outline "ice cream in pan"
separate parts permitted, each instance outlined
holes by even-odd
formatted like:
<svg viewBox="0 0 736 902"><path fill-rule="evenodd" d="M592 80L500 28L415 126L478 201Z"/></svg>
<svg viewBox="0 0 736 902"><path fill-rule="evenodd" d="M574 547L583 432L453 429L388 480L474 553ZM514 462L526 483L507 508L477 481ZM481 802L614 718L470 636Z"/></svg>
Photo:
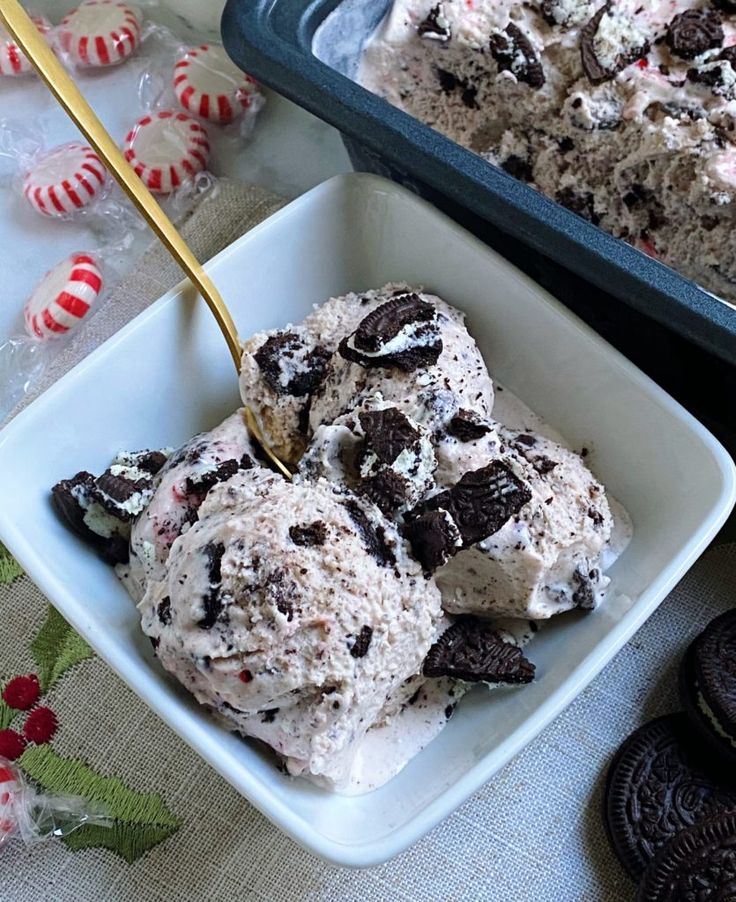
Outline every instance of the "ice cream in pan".
<svg viewBox="0 0 736 902"><path fill-rule="evenodd" d="M329 300L299 324L255 335L245 343L241 384L243 400L255 412L265 440L296 467L292 481L270 470L246 430L242 410L178 450L120 455L100 478L84 472L55 486L53 498L60 515L114 564L139 607L143 632L150 637L161 664L229 728L264 742L276 752L287 771L344 793L366 792L387 780L442 729L460 698L473 684L506 687L531 682L536 670L521 650L542 620L571 609L592 610L603 598L608 580L603 572L626 541L628 525L580 456L538 430L533 414L504 400L504 425L494 418L494 385L461 313L440 298L400 284Z"/></svg>
<svg viewBox="0 0 736 902"><path fill-rule="evenodd" d="M576 213L666 263L720 296L736 300L736 246L733 227L733 203L736 190L736 5L728 0L609 0L407 0L393 0L388 15L365 49L359 77L363 86L562 203Z"/></svg>

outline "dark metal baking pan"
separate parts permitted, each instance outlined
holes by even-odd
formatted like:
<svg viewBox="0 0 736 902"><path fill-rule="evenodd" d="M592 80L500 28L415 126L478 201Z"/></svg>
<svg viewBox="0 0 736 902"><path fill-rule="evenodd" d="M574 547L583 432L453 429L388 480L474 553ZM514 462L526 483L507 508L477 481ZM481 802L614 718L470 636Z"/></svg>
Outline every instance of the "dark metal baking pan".
<svg viewBox="0 0 736 902"><path fill-rule="evenodd" d="M428 199L503 254L583 318L703 420L736 452L736 312L679 274L606 233L369 92L352 80L362 44L382 20L391 0L228 0L222 23L223 43L233 59L265 84L337 127L342 133L355 168L388 176ZM333 11L349 6L353 19L343 29L335 29Z"/></svg>

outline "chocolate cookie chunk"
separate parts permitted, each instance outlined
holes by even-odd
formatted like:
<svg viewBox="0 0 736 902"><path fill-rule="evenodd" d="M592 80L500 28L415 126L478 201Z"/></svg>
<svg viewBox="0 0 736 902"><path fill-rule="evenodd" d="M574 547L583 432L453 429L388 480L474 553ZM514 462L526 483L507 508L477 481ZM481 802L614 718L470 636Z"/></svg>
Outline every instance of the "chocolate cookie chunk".
<svg viewBox="0 0 736 902"><path fill-rule="evenodd" d="M67 527L83 538L88 538L95 535L87 526L84 520L84 515L89 503L89 498L94 485L94 476L89 472L81 471L70 479L61 481L52 487L51 494L52 505L57 514Z"/></svg>
<svg viewBox="0 0 736 902"><path fill-rule="evenodd" d="M693 59L708 50L723 45L724 35L720 15L711 8L687 10L676 16L668 26L666 37L666 42L673 54L685 59Z"/></svg>
<svg viewBox="0 0 736 902"><path fill-rule="evenodd" d="M240 462L234 459L229 459L219 464L212 470L198 474L193 477L188 477L185 482L185 489L188 494L206 495L216 484L227 481L233 477L240 469Z"/></svg>
<svg viewBox="0 0 736 902"><path fill-rule="evenodd" d="M442 340L440 336L437 313L434 306L424 301L416 293L407 293L393 298L367 315L354 333L343 340L339 347L340 354L346 359L368 367L394 367L409 372L421 367L435 365L442 351Z"/></svg>
<svg viewBox="0 0 736 902"><path fill-rule="evenodd" d="M473 617L461 617L449 628L429 650L423 666L424 675L430 677L446 676L471 682L482 682L508 684L522 684L532 682L536 669L518 647L504 641L496 630Z"/></svg>
<svg viewBox="0 0 736 902"><path fill-rule="evenodd" d="M718 8L729 13L733 13L736 12L736 0L713 0L713 4Z"/></svg>
<svg viewBox="0 0 736 902"><path fill-rule="evenodd" d="M327 537L327 529L326 524L322 521L315 521L310 524L304 525L294 525L289 528L289 535L293 543L300 546L308 547L323 546Z"/></svg>
<svg viewBox="0 0 736 902"><path fill-rule="evenodd" d="M629 28L618 29L621 36L620 46L613 48L598 40L598 33L605 17L614 15L623 19L622 14L614 10L611 5L604 5L581 31L580 47L583 71L591 84L596 85L612 79L627 66L649 53L649 44L642 35L640 42L634 35L638 34L634 28L632 34L633 21L625 19Z"/></svg>
<svg viewBox="0 0 736 902"><path fill-rule="evenodd" d="M490 49L500 71L509 71L520 81L535 89L541 88L545 82L544 70L537 54L527 36L513 23L509 23L504 32L495 32L490 39Z"/></svg>
<svg viewBox="0 0 736 902"><path fill-rule="evenodd" d="M389 465L395 462L401 452L414 446L420 437L420 433L411 423L408 418L394 406L384 409L359 413L359 421L365 435L364 454L372 452L380 463Z"/></svg>
<svg viewBox="0 0 736 902"><path fill-rule="evenodd" d="M490 432L492 428L490 424L473 411L465 409L460 409L454 417L449 422L447 432L463 442L467 442L479 439Z"/></svg>
<svg viewBox="0 0 736 902"><path fill-rule="evenodd" d="M420 37L436 40L444 43L451 39L451 31L450 24L446 16L443 3L439 2L432 8L427 16L418 26L417 31Z"/></svg>
<svg viewBox="0 0 736 902"><path fill-rule="evenodd" d="M396 559L391 542L386 538L384 526L380 525L376 526L358 502L352 500L343 503L367 550L381 566L395 566Z"/></svg>
<svg viewBox="0 0 736 902"><path fill-rule="evenodd" d="M325 348L319 347L310 349L295 332L280 332L268 338L253 356L261 371L265 381L273 391L280 395L287 395L301 397L312 394L323 380L330 354Z"/></svg>
<svg viewBox="0 0 736 902"><path fill-rule="evenodd" d="M368 497L385 513L392 513L405 504L411 487L407 479L390 469L383 469L377 473L361 480L359 488L360 493Z"/></svg>
<svg viewBox="0 0 736 902"><path fill-rule="evenodd" d="M204 615L196 624L202 629L209 630L215 625L223 607L220 597L221 578L221 567L222 559L225 553L225 545L221 542L216 543L209 543L203 547L202 552L205 558L209 584L208 592L202 598Z"/></svg>
<svg viewBox="0 0 736 902"><path fill-rule="evenodd" d="M126 475L113 473L112 469L108 469L100 476L95 479L91 494L91 498L99 503L109 514L123 522L129 522L144 508L153 490L153 484L150 477L137 478ZM141 472L136 470L132 472Z"/></svg>
<svg viewBox="0 0 736 902"><path fill-rule="evenodd" d="M632 733L617 752L608 770L605 793L605 813L609 839L623 866L633 878L637 879L662 847L681 831L714 814L736 808L736 789L719 784L706 774L697 755L697 742L693 743L692 731L685 714L678 713L653 720Z"/></svg>
<svg viewBox="0 0 736 902"><path fill-rule="evenodd" d="M413 509L406 517L410 520L428 511L442 509L448 512L460 532L464 547L481 541L496 532L533 497L531 491L503 462L496 460L484 468L467 473L450 489L433 496Z"/></svg>
<svg viewBox="0 0 736 902"><path fill-rule="evenodd" d="M675 902L679 900L697 902L709 900L727 902L736 898L736 811L714 816L704 820L692 827L681 832L662 848L645 872L637 896L637 902Z"/></svg>
<svg viewBox="0 0 736 902"><path fill-rule="evenodd" d="M350 648L350 653L353 658L362 658L367 654L372 639L373 631L372 627L368 625L364 625L354 642Z"/></svg>
<svg viewBox="0 0 736 902"><path fill-rule="evenodd" d="M426 572L431 572L443 565L462 547L462 538L459 530L449 513L444 510L431 510L407 522L404 528L404 534L409 542L414 556L420 563Z"/></svg>

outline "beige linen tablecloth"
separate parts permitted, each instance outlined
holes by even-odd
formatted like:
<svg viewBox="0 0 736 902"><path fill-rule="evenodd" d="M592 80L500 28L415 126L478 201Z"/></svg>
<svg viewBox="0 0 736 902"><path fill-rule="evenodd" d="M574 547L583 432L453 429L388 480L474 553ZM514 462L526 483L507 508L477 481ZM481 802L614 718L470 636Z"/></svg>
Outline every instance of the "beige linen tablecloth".
<svg viewBox="0 0 736 902"><path fill-rule="evenodd" d="M27 849L17 840L0 849L0 899L4 902L82 902L102 900L233 902L240 900L497 900L501 902L565 902L569 900L624 900L633 898L633 888L608 849L601 816L601 783L607 760L626 735L645 719L677 708L675 675L678 659L687 643L715 615L734 604L736 544L712 548L590 687L529 747L453 815L399 859L368 871L352 872L327 865L296 846L268 822L177 737L52 613L38 590L0 553L0 684L17 674L39 672L45 692L41 702L56 712L60 728L49 745L32 748L25 769L38 774L47 785L74 786L112 800L121 824L105 847L72 851L58 839ZM45 379L48 384L181 278L177 268L160 249L154 247L77 340L65 350ZM190 215L183 228L197 255L206 259L276 208L280 202L262 191L228 183ZM76 844L95 846L92 832Z"/></svg>

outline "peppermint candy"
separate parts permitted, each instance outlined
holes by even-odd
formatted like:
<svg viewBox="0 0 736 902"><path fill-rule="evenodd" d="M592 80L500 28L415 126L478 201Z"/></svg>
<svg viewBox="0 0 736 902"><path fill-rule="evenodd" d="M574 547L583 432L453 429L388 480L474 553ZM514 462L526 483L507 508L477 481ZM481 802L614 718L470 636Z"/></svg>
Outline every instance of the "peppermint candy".
<svg viewBox="0 0 736 902"><path fill-rule="evenodd" d="M31 336L41 340L46 340L62 336L74 328L87 314L97 299L103 287L103 279L98 263L92 256L85 254L74 254L58 264L44 276L25 305L24 314L27 331Z"/></svg>

